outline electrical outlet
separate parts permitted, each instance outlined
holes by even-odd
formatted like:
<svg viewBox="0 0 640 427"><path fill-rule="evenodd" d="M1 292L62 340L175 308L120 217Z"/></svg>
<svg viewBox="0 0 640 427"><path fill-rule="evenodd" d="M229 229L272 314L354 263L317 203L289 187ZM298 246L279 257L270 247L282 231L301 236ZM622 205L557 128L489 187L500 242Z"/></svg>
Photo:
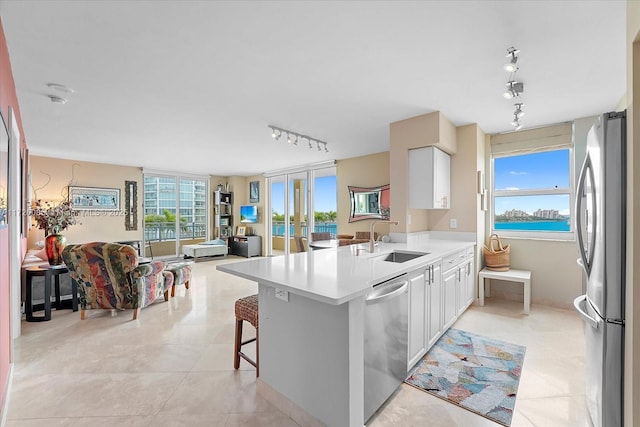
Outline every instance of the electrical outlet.
<svg viewBox="0 0 640 427"><path fill-rule="evenodd" d="M288 302L289 298L289 294L288 291L283 290L276 288L275 291L275 296L276 298L286 302Z"/></svg>
<svg viewBox="0 0 640 427"><path fill-rule="evenodd" d="M411 215L409 214L407 214L407 225L410 225L411 223Z"/></svg>
<svg viewBox="0 0 640 427"><path fill-rule="evenodd" d="M450 219L450 228L453 229L457 228L457 220L455 219Z"/></svg>

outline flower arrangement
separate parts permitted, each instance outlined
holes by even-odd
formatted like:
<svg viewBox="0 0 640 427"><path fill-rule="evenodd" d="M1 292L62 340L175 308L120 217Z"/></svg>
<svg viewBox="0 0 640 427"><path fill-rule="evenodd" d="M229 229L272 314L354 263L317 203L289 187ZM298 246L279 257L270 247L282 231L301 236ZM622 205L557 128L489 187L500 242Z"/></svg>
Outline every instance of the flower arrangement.
<svg viewBox="0 0 640 427"><path fill-rule="evenodd" d="M78 223L77 218L78 212L73 210L69 201L63 201L56 205L48 201L44 202L38 199L35 203L31 213L32 216L36 222L39 229L45 230L45 235L53 234L57 234L66 229L70 226Z"/></svg>

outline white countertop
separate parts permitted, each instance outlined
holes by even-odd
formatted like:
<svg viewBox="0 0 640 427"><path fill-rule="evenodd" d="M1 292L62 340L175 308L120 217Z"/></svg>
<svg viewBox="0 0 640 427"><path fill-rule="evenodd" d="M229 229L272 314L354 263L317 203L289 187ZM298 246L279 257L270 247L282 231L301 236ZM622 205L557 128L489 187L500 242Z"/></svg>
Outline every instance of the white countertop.
<svg viewBox="0 0 640 427"><path fill-rule="evenodd" d="M356 248L368 248L368 244L354 245L274 257L258 258L236 263L225 264L217 266L218 270L275 287L322 302L338 305L365 294L373 285L424 266L452 253L474 246L476 242L449 240L437 240L433 239L416 244L396 243L379 243L373 255L363 250L356 257ZM402 263L383 262L381 256L395 250L426 252L430 254Z"/></svg>

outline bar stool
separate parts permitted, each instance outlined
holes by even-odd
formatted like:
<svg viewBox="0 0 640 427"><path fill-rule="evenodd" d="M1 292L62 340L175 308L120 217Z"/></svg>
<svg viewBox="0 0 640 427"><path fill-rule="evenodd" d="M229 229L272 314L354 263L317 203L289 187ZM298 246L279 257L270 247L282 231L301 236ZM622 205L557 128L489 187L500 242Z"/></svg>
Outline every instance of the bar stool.
<svg viewBox="0 0 640 427"><path fill-rule="evenodd" d="M235 303L235 314L236 318L235 335L234 368L239 370L240 360L241 357L256 368L256 377L259 377L259 344L258 337L259 333L258 328L258 294L238 299ZM256 330L256 337L243 342L242 337L243 321L249 322ZM254 361L241 351L242 346L255 341L256 343L256 360Z"/></svg>

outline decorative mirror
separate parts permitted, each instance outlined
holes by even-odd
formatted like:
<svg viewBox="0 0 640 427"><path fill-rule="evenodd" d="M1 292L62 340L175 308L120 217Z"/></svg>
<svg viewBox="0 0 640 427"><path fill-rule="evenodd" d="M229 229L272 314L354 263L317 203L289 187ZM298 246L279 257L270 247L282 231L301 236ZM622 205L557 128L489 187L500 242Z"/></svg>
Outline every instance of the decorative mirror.
<svg viewBox="0 0 640 427"><path fill-rule="evenodd" d="M388 184L383 186L370 188L362 187L348 186L350 195L350 211L349 222L372 219L383 219L388 220L390 217L390 185Z"/></svg>

